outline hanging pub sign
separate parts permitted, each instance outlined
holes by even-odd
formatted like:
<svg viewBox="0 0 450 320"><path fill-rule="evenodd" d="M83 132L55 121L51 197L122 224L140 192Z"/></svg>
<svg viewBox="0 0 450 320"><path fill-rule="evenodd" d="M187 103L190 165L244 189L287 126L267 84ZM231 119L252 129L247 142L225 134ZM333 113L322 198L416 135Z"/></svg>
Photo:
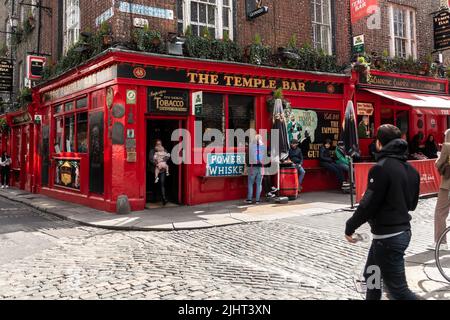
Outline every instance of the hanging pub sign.
<svg viewBox="0 0 450 320"><path fill-rule="evenodd" d="M357 115L360 116L372 116L374 111L374 107L373 103L358 102L357 105Z"/></svg>
<svg viewBox="0 0 450 320"><path fill-rule="evenodd" d="M44 66L46 62L46 58L41 56L37 56L29 55L27 58L27 78L31 80L40 80L42 77Z"/></svg>
<svg viewBox="0 0 450 320"><path fill-rule="evenodd" d="M32 122L32 118L30 114L30 113L27 112L13 117L12 120L12 124L14 125L18 125L30 123Z"/></svg>
<svg viewBox="0 0 450 320"><path fill-rule="evenodd" d="M80 189L80 161L76 160L56 159L55 176L55 184L61 186L74 189Z"/></svg>
<svg viewBox="0 0 450 320"><path fill-rule="evenodd" d="M450 11L446 10L439 13L433 18L434 24L434 50L440 50L445 49L450 47Z"/></svg>
<svg viewBox="0 0 450 320"><path fill-rule="evenodd" d="M229 87L244 89L266 89L272 91L280 88L284 91L324 93L327 94L343 94L343 84L331 82L321 82L303 79L283 79L266 76L259 77L233 74L188 71L185 69L169 69L153 67L134 67L128 64L118 64L117 74L118 78L126 78L148 80L162 82L171 82L188 84Z"/></svg>
<svg viewBox="0 0 450 320"><path fill-rule="evenodd" d="M250 20L254 19L258 17L267 13L268 13L269 9L268 7L263 5L263 0L246 0L246 9L247 19Z"/></svg>
<svg viewBox="0 0 450 320"><path fill-rule="evenodd" d="M319 149L327 138L331 140L333 146L336 146L339 139L341 124L341 111L296 109L292 108L290 114L287 115L288 122L287 124L289 140L296 139L299 141L305 159L313 160L319 158Z"/></svg>
<svg viewBox="0 0 450 320"><path fill-rule="evenodd" d="M150 113L169 114L188 115L189 109L189 92L185 90L170 89L154 88L148 88L148 112Z"/></svg>
<svg viewBox="0 0 450 320"><path fill-rule="evenodd" d="M13 88L13 69L14 69L12 61L8 59L0 59L0 92L12 92Z"/></svg>
<svg viewBox="0 0 450 320"><path fill-rule="evenodd" d="M378 0L350 0L351 19L351 23L353 24L366 17L370 15L374 12L374 8L378 7Z"/></svg>

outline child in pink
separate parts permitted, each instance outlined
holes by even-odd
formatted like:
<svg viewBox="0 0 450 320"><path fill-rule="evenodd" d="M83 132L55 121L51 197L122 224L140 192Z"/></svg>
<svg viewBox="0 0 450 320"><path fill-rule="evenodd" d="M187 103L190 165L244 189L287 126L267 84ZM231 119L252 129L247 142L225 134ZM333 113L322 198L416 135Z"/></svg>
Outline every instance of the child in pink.
<svg viewBox="0 0 450 320"><path fill-rule="evenodd" d="M156 184L159 180L159 173L164 170L165 170L167 177L169 174L169 167L166 161L170 158L170 154L166 152L164 148L161 146L155 146L154 162L156 163L155 170L155 182Z"/></svg>

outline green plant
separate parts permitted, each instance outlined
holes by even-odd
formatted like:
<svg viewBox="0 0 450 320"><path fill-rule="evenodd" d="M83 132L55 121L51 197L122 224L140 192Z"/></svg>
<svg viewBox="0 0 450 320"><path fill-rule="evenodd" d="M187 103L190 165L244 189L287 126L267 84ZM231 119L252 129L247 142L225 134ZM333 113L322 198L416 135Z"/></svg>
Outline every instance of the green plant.
<svg viewBox="0 0 450 320"><path fill-rule="evenodd" d="M17 100L20 106L24 106L31 102L32 102L32 91L30 88L26 87L20 91L20 92L17 98Z"/></svg>
<svg viewBox="0 0 450 320"><path fill-rule="evenodd" d="M35 26L34 19L34 18L31 13L30 13L28 17L23 22L23 31L25 36L30 35L33 30Z"/></svg>
<svg viewBox="0 0 450 320"><path fill-rule="evenodd" d="M142 28L134 30L134 40L138 49L139 50L147 52L160 53L164 52L164 46L162 37L160 32L155 30L151 30L147 27Z"/></svg>
<svg viewBox="0 0 450 320"><path fill-rule="evenodd" d="M7 122L6 118L0 118L0 132L3 133L8 133L9 131L9 126Z"/></svg>
<svg viewBox="0 0 450 320"><path fill-rule="evenodd" d="M289 40L287 47L287 49L289 49L296 50L297 48L297 36L295 33L294 36L293 34Z"/></svg>
<svg viewBox="0 0 450 320"><path fill-rule="evenodd" d="M261 37L258 33L255 36L254 43L250 46L249 51L249 55L248 59L251 64L261 65L265 65L269 64L271 55L271 48L267 46L263 45Z"/></svg>

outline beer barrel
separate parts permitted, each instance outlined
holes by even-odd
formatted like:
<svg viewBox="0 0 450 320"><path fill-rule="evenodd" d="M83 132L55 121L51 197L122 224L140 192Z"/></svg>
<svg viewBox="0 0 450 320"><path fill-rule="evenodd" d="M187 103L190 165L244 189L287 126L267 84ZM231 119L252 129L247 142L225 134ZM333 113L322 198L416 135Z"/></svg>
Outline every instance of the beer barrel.
<svg viewBox="0 0 450 320"><path fill-rule="evenodd" d="M280 196L288 197L290 201L297 199L299 186L298 181L298 173L296 168L293 164L285 165L280 165Z"/></svg>

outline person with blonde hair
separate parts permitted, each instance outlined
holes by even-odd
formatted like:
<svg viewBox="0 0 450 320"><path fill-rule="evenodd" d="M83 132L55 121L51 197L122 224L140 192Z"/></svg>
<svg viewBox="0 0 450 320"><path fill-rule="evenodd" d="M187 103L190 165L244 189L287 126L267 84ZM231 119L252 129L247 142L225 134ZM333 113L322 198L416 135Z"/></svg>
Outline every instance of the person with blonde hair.
<svg viewBox="0 0 450 320"><path fill-rule="evenodd" d="M450 187L450 129L445 131L445 140L442 146L441 152L438 159L436 160L435 165L439 172L441 176L441 183L436 205L435 210L434 242L435 243L428 248L434 250L436 245L436 244L444 230L446 229L446 221L448 217L450 208L450 201L449 197ZM445 249L449 248L448 247L446 239L444 239L441 245Z"/></svg>

